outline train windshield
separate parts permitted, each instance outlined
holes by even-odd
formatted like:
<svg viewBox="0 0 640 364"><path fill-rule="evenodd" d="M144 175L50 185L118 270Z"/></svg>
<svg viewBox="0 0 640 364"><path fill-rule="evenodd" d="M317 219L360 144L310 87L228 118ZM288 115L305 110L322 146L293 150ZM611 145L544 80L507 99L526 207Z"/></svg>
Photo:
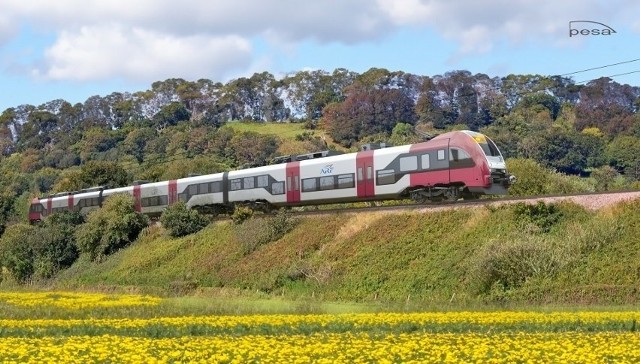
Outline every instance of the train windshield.
<svg viewBox="0 0 640 364"><path fill-rule="evenodd" d="M487 156L499 157L501 156L499 151L497 147L494 142L491 139L487 138L485 143L479 143L481 147Z"/></svg>
<svg viewBox="0 0 640 364"><path fill-rule="evenodd" d="M484 135L479 133L470 134L474 140L479 144L486 156L491 157L502 157L497 147L493 141Z"/></svg>

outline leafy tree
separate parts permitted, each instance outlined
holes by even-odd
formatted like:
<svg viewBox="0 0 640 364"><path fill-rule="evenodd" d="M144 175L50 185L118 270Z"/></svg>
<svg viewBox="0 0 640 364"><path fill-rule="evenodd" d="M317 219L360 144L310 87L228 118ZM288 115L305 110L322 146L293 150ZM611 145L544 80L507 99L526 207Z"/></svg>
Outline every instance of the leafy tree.
<svg viewBox="0 0 640 364"><path fill-rule="evenodd" d="M124 186L130 184L131 180L127 173L118 163L114 162L90 161L82 166L79 176L79 180L84 188L95 186L106 186L109 188Z"/></svg>
<svg viewBox="0 0 640 364"><path fill-rule="evenodd" d="M172 237L182 237L199 231L209 224L209 220L204 216L200 214L194 209L189 209L183 201L180 201L166 208L162 214L160 220L164 228L167 229Z"/></svg>
<svg viewBox="0 0 640 364"><path fill-rule="evenodd" d="M46 218L42 226L37 229L33 240L34 266L34 276L38 278L49 278L56 274L57 272L70 266L75 262L79 255L75 240L74 234L75 228L84 222L83 216L77 212L62 212L50 216Z"/></svg>
<svg viewBox="0 0 640 364"><path fill-rule="evenodd" d="M543 108L547 110L552 120L554 120L558 117L561 107L560 103L557 98L553 96L546 93L537 93L533 94L530 94L523 97L516 106L516 109L521 108L534 108L538 109Z"/></svg>
<svg viewBox="0 0 640 364"><path fill-rule="evenodd" d="M4 266L18 282L24 282L30 278L34 272L33 249L33 239L35 235L36 227L26 224L15 224L8 227L0 239L0 265Z"/></svg>
<svg viewBox="0 0 640 364"><path fill-rule="evenodd" d="M58 125L58 119L55 114L45 111L34 111L29 114L28 121L20 128L22 129L18 139L19 150L24 150L31 148L38 150L44 148L45 145L53 141L52 136Z"/></svg>
<svg viewBox="0 0 640 364"><path fill-rule="evenodd" d="M599 168L594 169L591 173L591 177L595 180L596 184L596 191L608 191L614 183L619 174L615 169L609 166L604 166Z"/></svg>
<svg viewBox="0 0 640 364"><path fill-rule="evenodd" d="M80 252L87 255L92 261L107 256L132 243L137 237L143 228L147 226L148 220L145 215L140 214L135 211L134 202L131 196L127 194L116 194L109 197L106 201L101 209L95 210L90 213L87 218L87 222L79 227L75 233L76 241Z"/></svg>
<svg viewBox="0 0 640 364"><path fill-rule="evenodd" d="M161 108L161 110L152 118L157 129L163 129L168 126L175 125L181 121L185 121L190 119L191 115L183 103L177 102L173 102Z"/></svg>
<svg viewBox="0 0 640 364"><path fill-rule="evenodd" d="M278 139L271 135L264 135L253 132L245 132L243 133L235 134L228 145L235 151L235 157L239 165L265 165L273 156L278 147L279 143Z"/></svg>
<svg viewBox="0 0 640 364"><path fill-rule="evenodd" d="M611 143L608 145L606 154L611 165L623 171L627 174L634 175L637 179L640 166L640 138L633 136L622 135L613 139Z"/></svg>

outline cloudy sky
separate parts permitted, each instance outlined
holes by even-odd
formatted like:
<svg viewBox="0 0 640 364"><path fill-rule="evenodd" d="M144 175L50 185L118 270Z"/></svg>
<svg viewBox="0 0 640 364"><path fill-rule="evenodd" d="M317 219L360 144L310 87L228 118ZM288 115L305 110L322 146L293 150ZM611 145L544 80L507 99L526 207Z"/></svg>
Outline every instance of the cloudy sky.
<svg viewBox="0 0 640 364"><path fill-rule="evenodd" d="M430 76L461 69L493 76L516 74L570 75L577 82L613 75L616 81L640 87L640 0L244 0L184 0L180 2L164 0L0 0L0 110L24 104L38 105L60 97L72 103L81 102L94 95L104 96L114 92L134 92L149 89L152 82L172 78L195 80L203 78L224 82L268 70L278 77L301 70L345 68L359 73L375 67ZM570 35L570 30L605 29L604 24L616 32L609 35ZM587 20L605 24L586 23L568 23L575 20ZM598 68L587 72L572 73L591 68Z"/></svg>

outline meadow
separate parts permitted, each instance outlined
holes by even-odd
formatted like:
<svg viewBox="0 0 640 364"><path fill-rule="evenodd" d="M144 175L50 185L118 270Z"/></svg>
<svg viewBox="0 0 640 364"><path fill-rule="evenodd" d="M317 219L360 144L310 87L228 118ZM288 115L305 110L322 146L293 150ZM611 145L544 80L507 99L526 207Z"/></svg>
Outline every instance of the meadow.
<svg viewBox="0 0 640 364"><path fill-rule="evenodd" d="M260 301L193 298L163 298L147 295L103 293L55 292L0 292L0 363L21 362L131 362L164 363L194 362L211 363L298 363L480 362L490 363L561 362L581 363L604 362L637 362L640 358L640 335L635 331L640 312L633 310L543 310L430 311L426 312L388 311L380 306L318 305L318 313L299 313L299 305L287 306L286 301L272 302L270 314L256 313L270 306L259 307Z"/></svg>

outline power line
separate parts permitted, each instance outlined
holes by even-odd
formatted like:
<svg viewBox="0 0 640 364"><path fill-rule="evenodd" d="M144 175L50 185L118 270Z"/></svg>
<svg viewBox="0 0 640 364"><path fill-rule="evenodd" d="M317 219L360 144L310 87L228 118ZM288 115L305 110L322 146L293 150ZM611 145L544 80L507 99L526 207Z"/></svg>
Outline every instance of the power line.
<svg viewBox="0 0 640 364"><path fill-rule="evenodd" d="M604 76L602 77L608 78L612 78L614 77L627 75L636 73L640 73L640 70L636 70L632 71L623 73L606 76ZM596 80L594 79L590 80L575 82L577 84L586 83Z"/></svg>
<svg viewBox="0 0 640 364"><path fill-rule="evenodd" d="M599 69L602 69L619 65L624 64L640 61L640 57L636 59L625 61L615 63L602 66L595 67L577 71L572 72L558 75L559 76L566 76L581 73Z"/></svg>

